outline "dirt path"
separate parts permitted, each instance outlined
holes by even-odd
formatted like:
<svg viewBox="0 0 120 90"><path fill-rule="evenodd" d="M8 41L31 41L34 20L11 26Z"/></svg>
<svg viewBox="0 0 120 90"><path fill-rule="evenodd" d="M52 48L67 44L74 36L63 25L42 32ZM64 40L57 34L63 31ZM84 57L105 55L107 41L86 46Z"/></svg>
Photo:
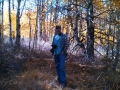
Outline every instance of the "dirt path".
<svg viewBox="0 0 120 90"><path fill-rule="evenodd" d="M104 89L104 85L105 85L103 81L104 80L97 80L98 76L100 75L102 71L91 67L92 68L88 67L82 67L78 65L74 64L70 62L68 62L66 63L67 79L67 88L66 86L65 90L100 90ZM38 59L40 58L36 59L34 59L29 62L25 63L28 65L26 65L27 69L26 70L28 71L24 71L28 73L26 77L28 81L26 82L31 82L31 84L34 82L36 81L38 84L39 82L38 86L42 86L40 87L44 90L60 90L60 87L55 85L56 74L54 64L55 63L51 60ZM32 81L30 80L33 79ZM33 86L31 85L29 85L31 86Z"/></svg>
<svg viewBox="0 0 120 90"><path fill-rule="evenodd" d="M61 90L61 87L55 83L56 76L57 76L55 71L54 60L53 62L52 58L43 58L47 56L38 57L40 58L35 57L28 60L28 54L23 51L23 50L19 52L16 53L12 51L14 50L7 48L9 49L4 49L4 53L3 51L4 57L3 56L5 62L6 61L5 66L3 65L4 70L1 70L0 79L0 90ZM102 73L102 69L97 68L87 65L89 66L84 65L80 65L70 62L67 61L66 63L67 81L67 87L63 90L102 90L106 87L103 85L105 85L104 81L101 77L99 80L97 80L98 76Z"/></svg>

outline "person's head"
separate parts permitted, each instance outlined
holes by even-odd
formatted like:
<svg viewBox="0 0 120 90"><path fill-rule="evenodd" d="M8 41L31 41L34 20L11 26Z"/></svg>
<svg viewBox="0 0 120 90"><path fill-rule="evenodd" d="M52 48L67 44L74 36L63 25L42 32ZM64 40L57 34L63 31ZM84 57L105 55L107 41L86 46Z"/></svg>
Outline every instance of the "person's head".
<svg viewBox="0 0 120 90"><path fill-rule="evenodd" d="M58 34L62 33L61 32L61 26L60 25L56 25L55 29L55 33Z"/></svg>

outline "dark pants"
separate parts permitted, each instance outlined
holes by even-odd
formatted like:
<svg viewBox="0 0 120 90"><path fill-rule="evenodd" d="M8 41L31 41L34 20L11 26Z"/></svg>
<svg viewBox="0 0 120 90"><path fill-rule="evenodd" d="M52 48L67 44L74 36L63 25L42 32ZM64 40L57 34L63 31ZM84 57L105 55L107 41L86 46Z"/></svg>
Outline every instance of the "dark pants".
<svg viewBox="0 0 120 90"><path fill-rule="evenodd" d="M60 54L58 55L54 55L55 64L56 66L56 70L58 77L59 83L66 83L66 76L65 63L66 56L64 54Z"/></svg>

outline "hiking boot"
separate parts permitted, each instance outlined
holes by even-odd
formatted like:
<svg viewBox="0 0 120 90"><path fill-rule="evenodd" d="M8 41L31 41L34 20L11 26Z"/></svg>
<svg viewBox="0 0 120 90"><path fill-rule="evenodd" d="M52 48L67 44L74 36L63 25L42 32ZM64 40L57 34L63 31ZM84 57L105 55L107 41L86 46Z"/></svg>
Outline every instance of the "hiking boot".
<svg viewBox="0 0 120 90"><path fill-rule="evenodd" d="M62 83L60 84L62 89L64 89L67 85L67 83Z"/></svg>
<svg viewBox="0 0 120 90"><path fill-rule="evenodd" d="M60 83L58 79L56 80L55 81L56 85L59 85Z"/></svg>

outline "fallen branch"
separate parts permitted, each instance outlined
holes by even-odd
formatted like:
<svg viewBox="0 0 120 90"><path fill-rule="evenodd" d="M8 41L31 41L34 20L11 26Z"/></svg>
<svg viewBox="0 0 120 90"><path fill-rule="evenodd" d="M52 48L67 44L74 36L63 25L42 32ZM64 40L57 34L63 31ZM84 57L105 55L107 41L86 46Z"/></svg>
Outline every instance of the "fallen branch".
<svg viewBox="0 0 120 90"><path fill-rule="evenodd" d="M102 76L103 72L98 76L97 80Z"/></svg>

